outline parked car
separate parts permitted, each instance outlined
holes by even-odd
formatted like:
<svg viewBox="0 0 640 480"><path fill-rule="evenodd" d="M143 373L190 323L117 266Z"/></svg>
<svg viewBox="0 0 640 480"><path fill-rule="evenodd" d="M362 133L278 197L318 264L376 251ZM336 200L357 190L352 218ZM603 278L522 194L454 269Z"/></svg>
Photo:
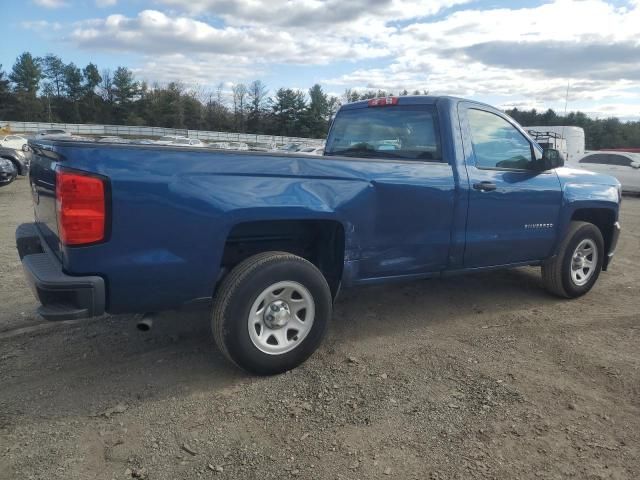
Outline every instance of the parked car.
<svg viewBox="0 0 640 480"><path fill-rule="evenodd" d="M0 147L9 148L26 152L28 151L28 140L20 135L11 134L13 135L8 135L0 136Z"/></svg>
<svg viewBox="0 0 640 480"><path fill-rule="evenodd" d="M623 192L640 193L640 154L627 152L615 151L592 151L580 159L577 164L580 167L591 171L610 175L618 179L622 186Z"/></svg>
<svg viewBox="0 0 640 480"><path fill-rule="evenodd" d="M230 145L229 142L226 142L218 141L216 142L211 142L206 145L210 148L226 150L230 149Z"/></svg>
<svg viewBox="0 0 640 480"><path fill-rule="evenodd" d="M18 172L16 168L12 162L4 158L0 158L0 187L8 185L14 181L18 174Z"/></svg>
<svg viewBox="0 0 640 480"><path fill-rule="evenodd" d="M46 129L38 132L37 131L36 138L58 137L67 137L71 136L71 133L66 131L62 129Z"/></svg>
<svg viewBox="0 0 640 480"><path fill-rule="evenodd" d="M262 152L270 152L274 150L275 150L275 145L274 143L264 142L257 142L249 146L249 150L251 151Z"/></svg>
<svg viewBox="0 0 640 480"><path fill-rule="evenodd" d="M324 147L305 147L300 149L298 153L304 153L312 155L323 155L324 151Z"/></svg>
<svg viewBox="0 0 640 480"><path fill-rule="evenodd" d="M288 143L277 148L277 151L290 152L296 152L303 148L303 145L298 143Z"/></svg>
<svg viewBox="0 0 640 480"><path fill-rule="evenodd" d="M105 136L98 138L96 141L100 143L116 143L123 144L130 143L130 140L121 138L122 137L114 136Z"/></svg>
<svg viewBox="0 0 640 480"><path fill-rule="evenodd" d="M228 142L228 149L242 151L248 151L250 146L246 143L242 142Z"/></svg>
<svg viewBox="0 0 640 480"><path fill-rule="evenodd" d="M184 138L180 138L175 140L169 145L172 145L186 147L205 147L204 143L198 139Z"/></svg>
<svg viewBox="0 0 640 480"><path fill-rule="evenodd" d="M211 308L213 335L221 351L238 366L258 374L275 374L298 366L317 349L329 324L333 302L341 288L523 266L541 266L542 282L548 291L565 299L585 295L609 266L619 235L620 183L611 176L565 167L558 151L541 149L514 120L489 105L449 97L403 96L350 103L341 107L330 128L324 156L207 150L183 151L173 144L163 148L38 139L29 143L35 151L30 173L36 222L20 226L16 232L17 246L28 282L42 304L38 312L46 319L83 318L107 313L146 313L145 322L156 312L201 304Z"/></svg>
<svg viewBox="0 0 640 480"><path fill-rule="evenodd" d="M31 154L27 151L17 150L12 148L8 148L0 147L0 158L8 160L12 162L16 170L18 175L24 176L28 174L29 169L29 165Z"/></svg>
<svg viewBox="0 0 640 480"><path fill-rule="evenodd" d="M155 141L156 144L167 145L171 144L175 141L179 139L184 139L188 137L181 135L166 135L159 138L159 139Z"/></svg>

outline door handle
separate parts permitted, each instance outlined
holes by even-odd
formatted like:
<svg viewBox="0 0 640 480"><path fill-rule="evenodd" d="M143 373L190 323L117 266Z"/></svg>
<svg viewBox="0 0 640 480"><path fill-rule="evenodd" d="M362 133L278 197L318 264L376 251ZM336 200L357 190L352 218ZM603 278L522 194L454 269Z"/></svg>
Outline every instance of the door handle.
<svg viewBox="0 0 640 480"><path fill-rule="evenodd" d="M483 182L473 184L473 188L477 190L484 191L492 191L496 190L497 187L495 183L487 181L481 181Z"/></svg>

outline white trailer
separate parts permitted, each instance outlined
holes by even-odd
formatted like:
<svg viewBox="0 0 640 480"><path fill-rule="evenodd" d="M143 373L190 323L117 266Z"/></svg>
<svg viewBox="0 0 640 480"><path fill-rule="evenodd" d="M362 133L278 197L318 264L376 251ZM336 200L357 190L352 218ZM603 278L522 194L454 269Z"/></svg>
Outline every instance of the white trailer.
<svg viewBox="0 0 640 480"><path fill-rule="evenodd" d="M585 136L584 131L581 127L569 126L529 126L523 128L528 131L538 132L538 135L548 132L558 134L564 142L556 140L556 148L565 156L565 160L570 163L577 163L585 154Z"/></svg>

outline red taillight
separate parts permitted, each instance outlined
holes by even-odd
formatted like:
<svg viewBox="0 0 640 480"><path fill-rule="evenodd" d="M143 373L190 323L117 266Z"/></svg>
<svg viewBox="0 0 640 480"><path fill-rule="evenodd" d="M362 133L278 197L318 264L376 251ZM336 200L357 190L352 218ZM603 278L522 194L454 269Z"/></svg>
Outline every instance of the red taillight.
<svg viewBox="0 0 640 480"><path fill-rule="evenodd" d="M371 99L367 102L369 107L383 106L396 105L398 102L398 97L380 97L382 98L377 98Z"/></svg>
<svg viewBox="0 0 640 480"><path fill-rule="evenodd" d="M58 169L56 173L56 206L59 234L62 243L66 245L77 245L88 244L102 241L105 237L106 212L105 207L105 185L103 180L89 175L74 173Z"/></svg>

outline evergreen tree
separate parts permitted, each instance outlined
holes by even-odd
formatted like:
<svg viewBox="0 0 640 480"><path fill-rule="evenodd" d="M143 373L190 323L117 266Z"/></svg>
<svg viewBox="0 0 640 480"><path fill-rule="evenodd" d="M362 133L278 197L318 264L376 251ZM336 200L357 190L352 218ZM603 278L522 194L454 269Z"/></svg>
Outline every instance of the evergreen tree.
<svg viewBox="0 0 640 480"><path fill-rule="evenodd" d="M36 96L39 84L42 77L42 71L39 60L35 58L29 53L25 52L19 56L12 68L9 78L14 85L15 99L13 113L13 118L20 120L35 121L39 119L42 112L41 105Z"/></svg>
<svg viewBox="0 0 640 480"><path fill-rule="evenodd" d="M83 76L82 93L82 98L80 108L82 121L92 123L100 123L102 108L102 100L96 93L98 86L102 83L102 78L96 65L89 63L82 71Z"/></svg>
<svg viewBox="0 0 640 480"><path fill-rule="evenodd" d="M112 91L113 100L115 104L113 107L113 118L119 124L127 123L126 121L132 111L132 103L139 94L140 85L135 79L133 73L127 67L118 67L114 73L111 87Z"/></svg>
<svg viewBox="0 0 640 480"><path fill-rule="evenodd" d="M11 95L10 84L9 80L6 74L2 68L2 66L0 63L0 120L6 119L13 107L13 96Z"/></svg>
<svg viewBox="0 0 640 480"><path fill-rule="evenodd" d="M306 104L304 94L299 91L287 88L280 88L272 100L272 112L273 120L272 131L274 134L288 136L297 136L301 134L302 128L302 121L306 108Z"/></svg>
<svg viewBox="0 0 640 480"><path fill-rule="evenodd" d="M96 88L101 84L102 78L100 74L96 65L90 62L83 70L83 74L85 82L84 87L85 93L90 94L95 94Z"/></svg>
<svg viewBox="0 0 640 480"><path fill-rule="evenodd" d="M53 54L48 54L40 60L43 68L44 77L51 83L54 89L56 97L61 97L63 92L65 76L65 65L61 58Z"/></svg>
<svg viewBox="0 0 640 480"><path fill-rule="evenodd" d="M303 133L307 136L314 138L321 138L326 136L330 114L329 100L319 84L316 84L309 89L309 98L310 100L308 108L305 114L304 129Z"/></svg>
<svg viewBox="0 0 640 480"><path fill-rule="evenodd" d="M42 78L42 71L39 60L35 58L29 53L25 52L19 56L15 63L9 76L9 78L14 85L14 91L18 93L26 93L35 97L37 92L39 83Z"/></svg>

